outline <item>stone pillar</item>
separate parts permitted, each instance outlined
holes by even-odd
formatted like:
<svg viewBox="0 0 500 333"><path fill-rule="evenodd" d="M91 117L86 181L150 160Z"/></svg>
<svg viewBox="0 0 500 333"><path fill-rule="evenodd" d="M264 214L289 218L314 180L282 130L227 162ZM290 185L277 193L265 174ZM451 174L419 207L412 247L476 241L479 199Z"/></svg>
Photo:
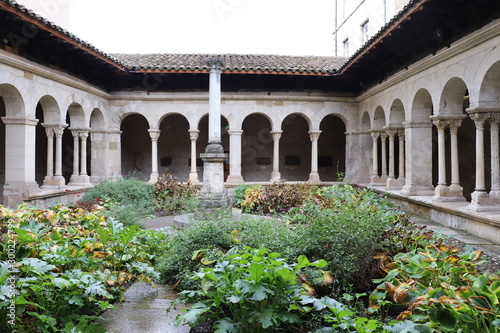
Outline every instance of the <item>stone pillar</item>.
<svg viewBox="0 0 500 333"><path fill-rule="evenodd" d="M463 189L460 185L459 169L458 140L458 129L460 126L462 121L463 120L460 119L456 120L450 121L449 128L450 128L451 146L451 184L449 188L450 191L455 191L457 196L463 196Z"/></svg>
<svg viewBox="0 0 500 333"><path fill-rule="evenodd" d="M437 118L433 118L433 124L437 127L438 133L438 184L435 190L434 200L442 201L441 197L446 197L446 193L448 190L446 179L446 166L445 143L445 130L449 122L445 120Z"/></svg>
<svg viewBox="0 0 500 333"><path fill-rule="evenodd" d="M3 203L5 206L16 207L33 194L39 192L39 187L35 180L35 130L38 120L29 118L17 117L2 117L5 127L5 184L3 190Z"/></svg>
<svg viewBox="0 0 500 333"><path fill-rule="evenodd" d="M470 118L475 121L476 131L476 176L475 191L471 195L471 204L467 208L471 210L479 211L488 210L482 205L490 205L494 203L490 199L488 194L486 191L485 182L484 137L484 123L490 118L490 113L477 112L473 111L470 114Z"/></svg>
<svg viewBox="0 0 500 333"><path fill-rule="evenodd" d="M270 181L273 182L280 180L281 177L279 169L280 168L279 159L279 144L282 132L283 131L271 131L272 136L273 140L273 170L272 172Z"/></svg>
<svg viewBox="0 0 500 333"><path fill-rule="evenodd" d="M435 194L432 182L432 154L429 153L432 151L432 123L430 119L417 119L402 123L405 127L405 184L401 191L401 195L412 196L420 195L425 196L431 196Z"/></svg>
<svg viewBox="0 0 500 333"><path fill-rule="evenodd" d="M399 185L403 186L405 183L405 138L404 129L400 129L399 131L398 129L399 149L399 173L398 178L397 180Z"/></svg>
<svg viewBox="0 0 500 333"><path fill-rule="evenodd" d="M372 159L372 170L371 185L374 185L380 182L379 170L378 169L378 139L380 136L380 132L371 132L372 140L373 138Z"/></svg>
<svg viewBox="0 0 500 333"><path fill-rule="evenodd" d="M65 180L62 174L62 137L64 130L67 126L67 124L61 124L53 128L56 140L55 141L55 173L53 179L53 183L56 187L61 188L65 187Z"/></svg>
<svg viewBox="0 0 500 333"><path fill-rule="evenodd" d="M199 182L197 168L197 163L196 146L196 142L198 138L200 130L196 129L189 129L189 133L191 142L191 167L189 176L189 180L194 184L198 184Z"/></svg>
<svg viewBox="0 0 500 333"><path fill-rule="evenodd" d="M156 129L149 129L148 131L150 135L152 147L152 171L150 177L149 183L153 184L157 182L159 177L158 170L158 141L160 134L160 130Z"/></svg>
<svg viewBox="0 0 500 333"><path fill-rule="evenodd" d="M500 199L500 160L499 137L499 131L500 113L496 112L491 113L490 122L491 148L491 189L489 195L492 198Z"/></svg>
<svg viewBox="0 0 500 333"><path fill-rule="evenodd" d="M389 166L388 177L386 181L386 189L388 190L400 188L399 187L395 177L395 137L397 133L397 129L389 129L385 132L388 136L389 142Z"/></svg>
<svg viewBox="0 0 500 333"><path fill-rule="evenodd" d="M207 63L210 67L209 94L209 138L205 153L200 155L204 162L203 186L200 195L200 209L212 207L228 207L229 203L224 186L224 172L223 167L226 157L221 141L221 130L220 126L221 110L221 72L223 64L220 58L212 58L207 60Z"/></svg>
<svg viewBox="0 0 500 333"><path fill-rule="evenodd" d="M51 187L54 174L54 133L53 128L47 125L43 124L41 125L46 128L45 129L47 137L47 170L46 175L43 182L42 188L49 187Z"/></svg>
<svg viewBox="0 0 500 333"><path fill-rule="evenodd" d="M112 129L109 131L107 131L107 139L108 161L106 169L110 178L123 179L121 167L121 136L122 132L118 129Z"/></svg>
<svg viewBox="0 0 500 333"><path fill-rule="evenodd" d="M382 167L381 182L386 182L388 173L387 170L387 151L386 144L388 136L388 134L384 132L383 131L380 135L381 139L381 157L382 161L381 166Z"/></svg>
<svg viewBox="0 0 500 333"><path fill-rule="evenodd" d="M86 178L88 177L87 172L87 141L89 134L88 130L84 130L80 132L81 148L81 156L80 161L81 159L80 174L81 176Z"/></svg>
<svg viewBox="0 0 500 333"><path fill-rule="evenodd" d="M227 183L236 185L244 183L243 178L241 174L241 143L242 135L243 131L239 130L240 131L234 130L229 130L228 132L230 136L230 173L227 179Z"/></svg>
<svg viewBox="0 0 500 333"><path fill-rule="evenodd" d="M71 178L78 177L79 175L79 151L80 135L80 131L78 130L71 130L71 132L73 136L73 142L74 140L73 147L73 173Z"/></svg>
<svg viewBox="0 0 500 333"><path fill-rule="evenodd" d="M312 147L311 162L311 172L309 176L309 180L308 181L312 183L319 183L321 182L318 171L318 140L321 133L321 131L309 131Z"/></svg>

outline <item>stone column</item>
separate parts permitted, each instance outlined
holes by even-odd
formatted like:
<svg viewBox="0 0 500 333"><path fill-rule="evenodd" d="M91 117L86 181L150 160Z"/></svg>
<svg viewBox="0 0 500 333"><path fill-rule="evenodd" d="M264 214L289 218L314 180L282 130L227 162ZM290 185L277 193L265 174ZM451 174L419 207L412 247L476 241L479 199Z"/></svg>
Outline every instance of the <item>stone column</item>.
<svg viewBox="0 0 500 333"><path fill-rule="evenodd" d="M35 130L38 119L19 117L1 117L2 120L5 125L5 184L3 188L3 205L13 207L17 206L34 194L40 191L35 179Z"/></svg>
<svg viewBox="0 0 500 333"><path fill-rule="evenodd" d="M457 196L463 196L463 189L460 185L459 169L458 140L458 128L460 127L462 120L458 119L456 120L450 121L449 128L450 128L451 148L451 184L448 190L457 192Z"/></svg>
<svg viewBox="0 0 500 333"><path fill-rule="evenodd" d="M321 131L309 131L312 147L311 162L311 172L309 176L309 180L308 181L312 183L319 183L321 182L318 171L318 140L321 133Z"/></svg>
<svg viewBox="0 0 500 333"><path fill-rule="evenodd" d="M500 161L499 138L499 131L500 113L496 112L491 113L490 122L491 148L491 189L489 195L492 198L500 199Z"/></svg>
<svg viewBox="0 0 500 333"><path fill-rule="evenodd" d="M46 128L45 129L47 137L47 170L46 175L43 182L42 188L51 187L54 174L54 133L53 128L48 125L42 124L42 126Z"/></svg>
<svg viewBox="0 0 500 333"><path fill-rule="evenodd" d="M220 126L221 110L221 72L223 65L221 59L217 58L206 59L210 68L209 91L209 140L204 154L201 154L204 164L203 184L200 196L200 209L212 207L228 207L229 202L224 187L224 172L223 167L226 157L221 141L221 130Z"/></svg>
<svg viewBox="0 0 500 333"><path fill-rule="evenodd" d="M432 154L429 153L432 151L432 121L428 119L418 119L409 121L402 123L405 127L405 184L401 191L401 195L412 196L420 195L425 196L432 196L435 192L432 183Z"/></svg>
<svg viewBox="0 0 500 333"><path fill-rule="evenodd" d="M379 170L378 169L378 139L380 136L380 132L371 132L372 140L373 138L372 159L372 170L371 185L374 185L380 182Z"/></svg>
<svg viewBox="0 0 500 333"><path fill-rule="evenodd" d="M71 133L73 137L73 172L69 182L68 185L71 186L77 185L80 181L79 176L79 171L80 171L79 167L80 163L79 164L79 159L80 151L79 153L80 139L80 130L78 129L72 129L70 128Z"/></svg>
<svg viewBox="0 0 500 333"><path fill-rule="evenodd" d="M197 168L197 163L196 146L196 142L198 138L200 130L196 129L189 129L189 133L191 142L191 167L189 176L189 180L194 184L198 184L199 182Z"/></svg>
<svg viewBox="0 0 500 333"><path fill-rule="evenodd" d="M448 190L446 179L446 166L445 143L445 130L449 122L445 120L434 117L433 120L433 124L437 127L438 133L438 184L435 190L434 200L441 201L441 197L446 197L446 193Z"/></svg>
<svg viewBox="0 0 500 333"><path fill-rule="evenodd" d="M229 130L228 132L230 136L230 173L227 179L227 183L236 185L244 183L243 178L241 174L241 142L243 130Z"/></svg>
<svg viewBox="0 0 500 333"><path fill-rule="evenodd" d="M389 166L388 177L386 181L386 187L388 190L397 188L398 186L397 182L395 178L395 136L397 133L397 129L389 129L385 132L388 136L389 142Z"/></svg>
<svg viewBox="0 0 500 333"><path fill-rule="evenodd" d="M107 145L108 157L107 155L108 162L106 165L106 169L108 173L107 177L118 179L123 179L121 167L121 136L122 132L118 129L112 129L107 132Z"/></svg>
<svg viewBox="0 0 500 333"><path fill-rule="evenodd" d="M475 205L489 204L486 201L489 197L485 187L485 179L484 140L484 125L485 121L489 118L490 114L488 113L471 113L470 116L472 120L474 120L476 128L476 174L475 191L471 195L472 202L470 203L474 206Z"/></svg>
<svg viewBox="0 0 500 333"><path fill-rule="evenodd" d="M398 182L401 186L405 184L405 136L404 132L405 133L404 129L400 129L399 131L398 129L399 149L399 169Z"/></svg>
<svg viewBox="0 0 500 333"><path fill-rule="evenodd" d="M156 129L149 129L148 131L151 139L152 149L152 171L150 177L149 183L153 184L157 182L159 177L158 170L158 141L160 134L160 130Z"/></svg>
<svg viewBox="0 0 500 333"><path fill-rule="evenodd" d="M386 144L388 136L388 134L384 132L383 131L380 135L381 139L381 156L382 162L381 166L382 168L381 181L385 183L387 179L387 173L388 175L387 168L387 151Z"/></svg>
<svg viewBox="0 0 500 333"><path fill-rule="evenodd" d="M67 124L61 124L54 128L55 139L56 137L55 144L56 149L55 152L55 172L53 180L53 184L59 188L65 187L65 180L62 174L62 137L64 130L67 126Z"/></svg>
<svg viewBox="0 0 500 333"><path fill-rule="evenodd" d="M269 181L274 182L280 180L281 177L279 169L279 144L282 132L283 131L271 131L272 136L273 140L273 170L271 176L271 180Z"/></svg>
<svg viewBox="0 0 500 333"><path fill-rule="evenodd" d="M81 148L81 159L80 157L81 162L80 171L80 175L83 177L88 177L87 172L87 141L89 134L88 130L83 130L80 132Z"/></svg>

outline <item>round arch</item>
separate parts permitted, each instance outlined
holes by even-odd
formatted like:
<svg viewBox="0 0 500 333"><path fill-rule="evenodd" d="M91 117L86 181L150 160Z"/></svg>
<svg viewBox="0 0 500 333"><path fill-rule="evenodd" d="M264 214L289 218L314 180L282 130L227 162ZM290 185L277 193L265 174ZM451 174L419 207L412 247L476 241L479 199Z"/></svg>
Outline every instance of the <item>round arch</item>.
<svg viewBox="0 0 500 333"><path fill-rule="evenodd" d="M346 127L345 123L338 115L330 114L325 117L321 120L320 127L321 133L318 140L318 172L322 181L337 181L344 177L346 172Z"/></svg>
<svg viewBox="0 0 500 333"><path fill-rule="evenodd" d="M186 181L189 179L191 150L190 146L189 123L187 119L184 115L177 113L170 113L165 115L161 118L159 126L160 134L158 141L158 158L159 166L158 170L160 175L165 174L169 174L173 176L179 181Z"/></svg>
<svg viewBox="0 0 500 333"><path fill-rule="evenodd" d="M122 175L125 177L131 176L145 181L149 180L152 170L152 166L151 162L152 158L151 139L148 132L149 126L147 119L143 115L135 113L131 113L122 118L120 129L122 131L121 138L121 157Z"/></svg>
<svg viewBox="0 0 500 333"><path fill-rule="evenodd" d="M273 147L273 140L271 132L272 128L272 124L270 119L267 115L260 113L253 113L246 116L242 123L242 140L241 155L242 177L247 181L268 181L271 177L272 169Z"/></svg>

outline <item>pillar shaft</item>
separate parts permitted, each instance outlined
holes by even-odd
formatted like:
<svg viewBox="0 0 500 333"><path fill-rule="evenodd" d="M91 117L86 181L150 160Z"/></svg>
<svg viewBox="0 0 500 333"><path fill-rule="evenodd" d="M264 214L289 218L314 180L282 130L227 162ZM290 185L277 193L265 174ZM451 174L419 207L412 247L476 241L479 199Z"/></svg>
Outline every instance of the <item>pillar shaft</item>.
<svg viewBox="0 0 500 333"><path fill-rule="evenodd" d="M199 182L197 169L197 159L196 148L196 144L199 134L200 131L197 129L190 129L189 132L191 144L191 168L189 177L190 181L194 183L198 183Z"/></svg>
<svg viewBox="0 0 500 333"><path fill-rule="evenodd" d="M399 146L399 171L398 180L401 180L405 178L405 139L404 130L399 130L398 132Z"/></svg>
<svg viewBox="0 0 500 333"><path fill-rule="evenodd" d="M283 131L271 131L272 136L273 140L273 169L271 177L271 182L279 180L281 177L279 169L279 144L282 132Z"/></svg>
<svg viewBox="0 0 500 333"><path fill-rule="evenodd" d="M310 131L307 133L309 133L311 141L311 172L309 176L309 181L312 182L320 182L320 179L318 171L318 140L321 133L321 131Z"/></svg>
<svg viewBox="0 0 500 333"><path fill-rule="evenodd" d="M48 184L46 185L50 185L50 181L51 181L54 175L54 133L53 128L49 127L45 127L45 129L47 137L47 173L44 181L44 185L47 180Z"/></svg>
<svg viewBox="0 0 500 333"><path fill-rule="evenodd" d="M241 174L241 143L243 131L231 130L228 132L230 136L230 156L229 154L230 162L229 160L230 166L230 173L228 177L227 182L233 184L240 184L244 182L243 178Z"/></svg>
<svg viewBox="0 0 500 333"><path fill-rule="evenodd" d="M372 132L371 134L373 142L372 153L372 178L371 183L376 183L379 178L378 157L378 139L380 136L380 132Z"/></svg>
<svg viewBox="0 0 500 333"><path fill-rule="evenodd" d="M80 164L81 162L80 169L80 175L83 176L87 176L87 140L89 135L89 131L81 131L80 133L81 147L81 153Z"/></svg>
<svg viewBox="0 0 500 333"><path fill-rule="evenodd" d="M381 145L382 173L382 178L385 179L387 178L387 153L386 142L388 137L387 133L381 133L380 138L381 136Z"/></svg>
<svg viewBox="0 0 500 333"><path fill-rule="evenodd" d="M152 154L152 169L150 177L150 183L154 183L158 180L159 176L158 171L158 141L160 134L160 130L156 129L149 129L148 131L150 135L151 140Z"/></svg>
<svg viewBox="0 0 500 333"><path fill-rule="evenodd" d="M459 165L458 142L458 129L461 124L461 120L453 120L450 124L451 151L451 186L456 187L460 186Z"/></svg>
<svg viewBox="0 0 500 333"><path fill-rule="evenodd" d="M500 198L500 162L499 135L499 131L500 113L491 113L490 125L491 147L491 186L490 197Z"/></svg>
<svg viewBox="0 0 500 333"><path fill-rule="evenodd" d="M79 144L80 136L79 138L80 132L77 130L71 130L71 132L73 136L73 172L72 177L78 176L79 174Z"/></svg>

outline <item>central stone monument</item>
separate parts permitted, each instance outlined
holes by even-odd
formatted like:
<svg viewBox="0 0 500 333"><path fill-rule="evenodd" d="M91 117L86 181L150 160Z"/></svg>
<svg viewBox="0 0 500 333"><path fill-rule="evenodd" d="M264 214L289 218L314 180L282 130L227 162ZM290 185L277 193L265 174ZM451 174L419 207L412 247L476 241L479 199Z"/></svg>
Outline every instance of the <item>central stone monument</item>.
<svg viewBox="0 0 500 333"><path fill-rule="evenodd" d="M229 200L224 185L224 163L227 157L224 151L221 140L221 71L224 65L220 58L210 58L206 60L210 69L209 88L209 115L208 144L204 153L199 154L204 163L203 180L203 184L199 199L198 211L209 208L229 208Z"/></svg>

